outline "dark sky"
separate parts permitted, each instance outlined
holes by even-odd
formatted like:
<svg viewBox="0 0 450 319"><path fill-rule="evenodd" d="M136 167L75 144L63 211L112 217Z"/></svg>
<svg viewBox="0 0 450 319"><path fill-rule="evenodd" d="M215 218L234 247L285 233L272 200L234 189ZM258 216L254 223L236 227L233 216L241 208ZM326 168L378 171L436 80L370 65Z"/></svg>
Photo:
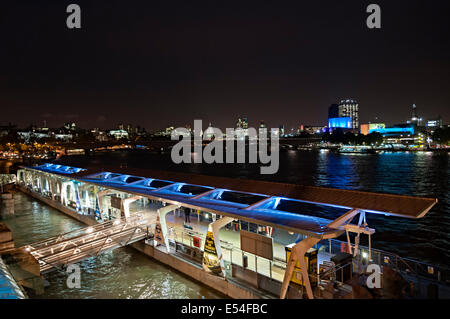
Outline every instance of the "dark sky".
<svg viewBox="0 0 450 319"><path fill-rule="evenodd" d="M361 122L373 121L377 116L390 125L410 118L411 103L416 103L421 116L434 117L440 114L446 123L450 120L449 29L449 1L399 1L273 1L123 1L79 1L16 0L2 2L0 13L0 123L11 122L24 126L33 123L41 126L45 119L49 126L60 126L66 121L74 121L83 127L114 127L120 122L144 126L150 131L170 125L193 124L194 117L222 128L233 126L238 116L246 115L252 127L262 119L272 128L284 123L287 128L304 124L326 124L328 105L344 98L354 98L359 101ZM66 6L71 3L80 4L82 12L82 30L69 30L66 26ZM382 30L371 30L366 27L366 8L369 3L378 3L382 10Z"/></svg>

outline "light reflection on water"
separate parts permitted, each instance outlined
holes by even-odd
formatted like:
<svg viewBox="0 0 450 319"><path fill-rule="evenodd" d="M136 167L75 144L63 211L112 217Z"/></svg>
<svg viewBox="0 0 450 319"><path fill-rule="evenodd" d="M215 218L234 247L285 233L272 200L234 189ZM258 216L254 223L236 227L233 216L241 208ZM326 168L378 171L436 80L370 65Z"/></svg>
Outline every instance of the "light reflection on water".
<svg viewBox="0 0 450 319"><path fill-rule="evenodd" d="M31 298L132 298L136 299L143 298L155 299L178 298L224 298L225 296L191 280L187 277L157 262L129 247L123 247L110 252L78 262L81 268L81 289L69 289L66 284L67 274L62 272L54 271L46 275L46 279L49 283L43 295L36 296L33 292L27 292ZM14 194L16 216L5 220L6 224L12 230L16 247L21 246L57 235L78 228L84 227L83 224L33 199L22 193L18 192Z"/></svg>

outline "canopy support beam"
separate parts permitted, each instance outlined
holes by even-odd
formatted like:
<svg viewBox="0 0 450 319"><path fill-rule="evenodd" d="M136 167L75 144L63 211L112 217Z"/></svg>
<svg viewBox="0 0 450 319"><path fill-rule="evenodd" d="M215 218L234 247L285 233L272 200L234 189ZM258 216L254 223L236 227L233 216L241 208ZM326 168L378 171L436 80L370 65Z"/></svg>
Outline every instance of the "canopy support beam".
<svg viewBox="0 0 450 319"><path fill-rule="evenodd" d="M304 286L306 287L307 295L309 299L314 299L314 297L311 286L307 270L304 256L306 252L321 240L321 238L308 237L296 244L292 249L291 253L286 269L281 289L280 298L284 299L286 296L289 284L291 280L294 267L298 260L299 264L300 263ZM327 225L328 228L337 228L341 226L345 223L350 222L360 211L356 209L352 209L335 220Z"/></svg>

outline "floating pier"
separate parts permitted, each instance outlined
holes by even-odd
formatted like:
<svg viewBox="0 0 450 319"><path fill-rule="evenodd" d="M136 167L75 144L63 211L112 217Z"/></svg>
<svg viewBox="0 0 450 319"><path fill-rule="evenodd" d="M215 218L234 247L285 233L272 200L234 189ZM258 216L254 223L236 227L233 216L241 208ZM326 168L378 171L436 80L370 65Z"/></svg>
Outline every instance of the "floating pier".
<svg viewBox="0 0 450 319"><path fill-rule="evenodd" d="M365 192L208 176L193 174L122 168L79 168L53 164L44 164L36 167L22 167L17 174L17 186L26 193L93 227L84 229L74 240L63 235L60 243L54 238L49 239L44 246L34 244L20 248L37 262L39 271L53 268L41 263L55 254L58 265L66 264L83 256L92 256L90 249L101 251L102 245L89 245L97 239L92 236L100 225L130 222L142 213L146 221L139 226L145 236L123 242L233 298L353 298L370 295L366 287L358 286L352 275L364 275L364 269L370 263L376 263L383 269L396 271L398 256L371 249L371 239L376 230L369 227L366 217L371 214L409 218L423 218L436 203L437 199ZM361 236L367 236L369 247L359 246ZM347 234L347 242L336 241L336 237ZM329 291L330 287L338 287L338 291ZM111 235L103 233L102 240ZM78 245L87 246L77 250Z"/></svg>

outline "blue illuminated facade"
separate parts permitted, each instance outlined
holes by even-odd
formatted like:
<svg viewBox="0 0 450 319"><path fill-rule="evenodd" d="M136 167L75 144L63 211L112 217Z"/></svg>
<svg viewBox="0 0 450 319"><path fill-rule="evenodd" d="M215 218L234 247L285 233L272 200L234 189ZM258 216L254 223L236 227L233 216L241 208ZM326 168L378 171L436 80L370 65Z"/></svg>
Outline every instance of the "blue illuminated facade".
<svg viewBox="0 0 450 319"><path fill-rule="evenodd" d="M329 120L328 127L332 129L335 128L343 128L350 129L352 128L351 123L351 117L338 117L336 118L329 118Z"/></svg>
<svg viewBox="0 0 450 319"><path fill-rule="evenodd" d="M385 136L406 135L404 134L413 135L415 134L415 130L413 126L409 126L407 127L399 127L381 128L371 129L369 130L369 134L375 132L377 132Z"/></svg>

